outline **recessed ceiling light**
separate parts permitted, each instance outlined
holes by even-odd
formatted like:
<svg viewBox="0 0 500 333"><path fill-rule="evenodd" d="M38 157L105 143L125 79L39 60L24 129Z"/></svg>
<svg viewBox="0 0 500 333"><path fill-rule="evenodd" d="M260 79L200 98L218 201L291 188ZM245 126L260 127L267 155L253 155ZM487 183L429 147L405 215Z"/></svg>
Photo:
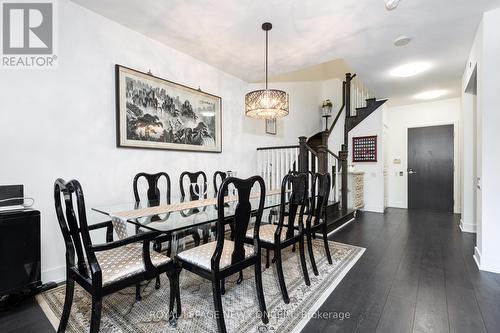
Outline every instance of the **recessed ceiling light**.
<svg viewBox="0 0 500 333"><path fill-rule="evenodd" d="M445 95L449 92L445 90L432 90L430 91L426 91L418 94L414 96L417 99L427 100L434 99Z"/></svg>
<svg viewBox="0 0 500 333"><path fill-rule="evenodd" d="M401 0L387 0L385 4L386 9L390 11L396 9L398 6Z"/></svg>
<svg viewBox="0 0 500 333"><path fill-rule="evenodd" d="M431 68L431 64L426 62L415 62L413 63L409 63L395 68L389 73L393 76L398 77L409 77L414 76L423 72Z"/></svg>
<svg viewBox="0 0 500 333"><path fill-rule="evenodd" d="M394 41L394 45L398 47L406 46L406 45L410 43L412 37L404 36L405 35L397 37Z"/></svg>

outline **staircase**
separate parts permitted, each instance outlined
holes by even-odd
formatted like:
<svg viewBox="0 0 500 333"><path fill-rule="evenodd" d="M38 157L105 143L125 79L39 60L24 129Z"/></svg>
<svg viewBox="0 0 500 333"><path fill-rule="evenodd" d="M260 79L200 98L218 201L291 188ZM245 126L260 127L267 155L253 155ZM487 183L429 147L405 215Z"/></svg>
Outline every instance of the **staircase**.
<svg viewBox="0 0 500 333"><path fill-rule="evenodd" d="M283 178L289 171L330 173L332 177L332 188L326 213L330 231L355 217L356 211L348 209L347 196L347 177L348 133L388 100L377 100L373 95L353 74L347 73L343 86L343 103L329 129L315 134L309 137L299 137L299 145L276 147L269 147L257 148L257 154L259 173L264 179L269 189L279 189ZM342 114L345 114L344 133L344 142L341 150L337 154L328 149L328 139Z"/></svg>

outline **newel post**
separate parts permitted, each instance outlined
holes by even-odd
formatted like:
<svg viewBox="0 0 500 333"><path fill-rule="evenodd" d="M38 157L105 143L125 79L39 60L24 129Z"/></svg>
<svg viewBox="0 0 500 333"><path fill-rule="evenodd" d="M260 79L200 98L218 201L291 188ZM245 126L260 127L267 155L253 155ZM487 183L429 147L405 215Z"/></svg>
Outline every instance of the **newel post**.
<svg viewBox="0 0 500 333"><path fill-rule="evenodd" d="M321 145L317 146L318 168L318 172L322 174L327 173L328 171L328 163L327 146L325 145Z"/></svg>
<svg viewBox="0 0 500 333"><path fill-rule="evenodd" d="M341 204L342 210L347 210L348 206L347 194L348 190L347 184L348 182L348 169L347 165L348 153L347 147L346 145L342 145L342 149L339 153L339 158L341 165Z"/></svg>
<svg viewBox="0 0 500 333"><path fill-rule="evenodd" d="M299 139L299 151L298 168L298 172L307 172L308 170L308 151L306 147L307 139L308 138L304 136L300 136Z"/></svg>

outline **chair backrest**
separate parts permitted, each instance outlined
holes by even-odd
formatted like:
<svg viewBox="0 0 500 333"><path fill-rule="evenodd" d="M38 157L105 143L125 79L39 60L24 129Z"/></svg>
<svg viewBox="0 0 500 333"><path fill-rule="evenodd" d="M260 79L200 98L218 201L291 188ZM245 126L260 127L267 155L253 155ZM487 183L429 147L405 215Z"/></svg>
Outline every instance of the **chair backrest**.
<svg viewBox="0 0 500 333"><path fill-rule="evenodd" d="M224 180L220 188L217 199L218 218L217 223L217 241L216 248L211 260L212 270L218 271L221 256L224 245L225 225L233 222L233 228L232 232L234 245L234 249L231 258L231 265L237 264L245 259L245 255L244 242L250 220L252 216L252 211L256 212L255 216L254 233L254 255L260 255L260 247L259 230L264 206L265 194L266 190L264 180L259 176L254 176L247 179L242 179L233 177L229 177ZM224 192L228 189L229 185L233 186L238 196L238 200L234 212L234 218L230 219L225 218ZM259 183L260 191L258 198L251 199L251 190L256 183ZM258 203L258 207L252 207L251 200Z"/></svg>
<svg viewBox="0 0 500 333"><path fill-rule="evenodd" d="M227 173L225 172L220 171L216 171L213 176L213 183L215 194L216 196L218 193L218 191L223 182L227 177ZM220 180L220 185L218 185L218 177ZM227 195L227 194L228 193L224 194Z"/></svg>
<svg viewBox="0 0 500 333"><path fill-rule="evenodd" d="M313 191L312 195L311 206L311 211L310 218L314 218L313 222L316 224L320 223L320 220L328 204L328 200L330 192L331 177L329 173L322 174L316 173L313 178L312 191Z"/></svg>
<svg viewBox="0 0 500 333"><path fill-rule="evenodd" d="M89 267L94 280L96 274L101 272L94 253L90 247L92 245L87 222L83 191L80 184L77 180L71 180L67 182L60 178L55 181L54 188L54 196L56 213L65 243L66 251L66 262L69 268L76 267L79 273L85 277L89 277ZM76 213L73 199L76 198ZM64 200L64 206L61 198L62 196ZM77 260L75 261L75 251Z"/></svg>
<svg viewBox="0 0 500 333"><path fill-rule="evenodd" d="M188 176L189 182L189 192L190 200L196 200L201 199L200 196L206 199L207 195L206 193L207 187L207 177L204 171L200 171L196 172L192 173L192 172L185 171L180 174L179 181L181 196L184 197L186 196L186 191L184 187L184 178ZM198 180L200 176L202 178L203 186L205 193L200 193L201 189L202 190L198 184Z"/></svg>
<svg viewBox="0 0 500 333"><path fill-rule="evenodd" d="M297 224L302 230L303 226L303 217L308 196L307 184L308 182L308 173L289 173L283 178L281 188L280 217L279 215L278 224L275 234L275 241L278 242L284 225L286 210L286 206L288 206L288 217L286 226L287 230L286 239L291 238L294 234L294 224ZM289 201L286 200L287 195L289 195ZM298 217L299 221L295 221Z"/></svg>
<svg viewBox="0 0 500 333"><path fill-rule="evenodd" d="M161 192L158 185L161 178L164 177L166 181L166 190L165 188L167 204L170 204L171 200L171 183L169 175L165 172L160 172L153 174L143 173L139 173L134 177L133 182L133 187L134 195L136 202L140 201L140 197L138 189L138 182L140 178L145 178L148 184L147 197L151 205L156 205L160 203L161 199Z"/></svg>

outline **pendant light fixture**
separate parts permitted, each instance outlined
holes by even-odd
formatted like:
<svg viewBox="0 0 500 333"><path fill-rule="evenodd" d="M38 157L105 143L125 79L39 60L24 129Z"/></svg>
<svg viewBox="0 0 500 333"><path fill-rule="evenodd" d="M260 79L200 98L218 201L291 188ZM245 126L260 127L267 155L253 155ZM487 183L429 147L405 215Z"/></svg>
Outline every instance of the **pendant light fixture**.
<svg viewBox="0 0 500 333"><path fill-rule="evenodd" d="M252 91L246 94L245 99L245 114L250 117L261 119L271 119L280 118L288 115L289 111L288 95L285 91L273 89L268 89L268 33L272 28L272 24L268 22L262 24L262 28L266 34L266 46L265 69L265 89Z"/></svg>

